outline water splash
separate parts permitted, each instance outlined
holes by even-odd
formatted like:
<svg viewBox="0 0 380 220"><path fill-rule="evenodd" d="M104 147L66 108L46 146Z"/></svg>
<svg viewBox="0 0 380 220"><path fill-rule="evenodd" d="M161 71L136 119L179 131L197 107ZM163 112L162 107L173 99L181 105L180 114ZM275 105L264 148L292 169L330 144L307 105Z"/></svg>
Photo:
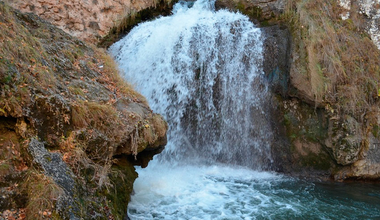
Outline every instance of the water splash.
<svg viewBox="0 0 380 220"><path fill-rule="evenodd" d="M270 153L268 141L271 136L264 104L267 88L262 82L262 47L263 41L260 29L255 27L248 18L240 14L222 10L215 12L213 5L214 1L203 0L195 2L191 8L188 2L181 2L175 5L172 17L163 17L151 22L144 23L135 28L123 39L111 46L110 51L114 56L128 81L134 83L139 91L148 98L151 108L164 116L169 123L170 129L168 135L169 142L164 152L160 156L166 160L211 163L219 162L241 165L259 169L267 166L270 160Z"/></svg>
<svg viewBox="0 0 380 220"><path fill-rule="evenodd" d="M336 186L314 184L258 170L267 168L270 161L269 141L272 137L265 112L268 98L266 86L263 82L262 66L262 36L260 31L243 15L221 10L215 13L213 5L214 1L200 0L194 3L180 2L174 7L173 16L160 18L152 22L142 24L132 30L128 36L113 45L110 50L116 59L129 82L133 82L141 93L147 97L153 110L164 115L170 125L168 147L158 156L161 161L149 165L147 169L138 168L139 177L134 184L135 193L132 197L128 209L128 214L131 219L306 219L354 219L379 218L380 203L378 186L349 188L342 190L342 185ZM172 165L179 161L184 162L179 166ZM228 165L215 164L222 161ZM246 166L234 166L230 164Z"/></svg>
<svg viewBox="0 0 380 220"><path fill-rule="evenodd" d="M134 220L157 219L175 220L180 219L203 220L222 220L283 219L380 219L380 188L378 184L369 184L365 185L353 183L349 184L345 183L312 183L266 172L228 166L190 166L174 167L169 165L161 164L138 171L140 176L136 181L134 188L136 192L129 205L128 212L129 217Z"/></svg>

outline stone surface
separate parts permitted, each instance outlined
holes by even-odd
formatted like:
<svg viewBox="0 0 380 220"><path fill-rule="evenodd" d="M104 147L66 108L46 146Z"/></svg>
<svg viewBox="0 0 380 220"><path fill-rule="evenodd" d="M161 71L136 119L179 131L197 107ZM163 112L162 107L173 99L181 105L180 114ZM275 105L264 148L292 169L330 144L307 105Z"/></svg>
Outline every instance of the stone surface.
<svg viewBox="0 0 380 220"><path fill-rule="evenodd" d="M368 19L366 23L366 28L367 32L371 35L371 38L378 48L380 49L380 0L339 0L339 3L343 10L344 10L341 14L342 19L344 20L349 19L351 14L353 14L357 13L365 15ZM354 11L352 10L357 10L357 7L352 7L355 5L359 6L358 7L359 11Z"/></svg>
<svg viewBox="0 0 380 220"><path fill-rule="evenodd" d="M140 0L135 1L127 0L75 0L62 1L58 0L31 0L27 1L21 0L12 0L8 2L14 7L21 10L23 12L31 12L40 16L44 19L59 27L68 33L81 39L91 42L97 42L98 39L108 34L109 30L126 15L149 7L154 7L157 2Z"/></svg>
<svg viewBox="0 0 380 220"><path fill-rule="evenodd" d="M271 88L273 89L275 93L279 93L283 96L287 95L289 91L289 76L290 66L291 44L291 38L289 30L285 27L276 25L274 26L266 27L262 28L263 33L264 37L264 59L265 61L263 65L264 72L269 83Z"/></svg>
<svg viewBox="0 0 380 220"><path fill-rule="evenodd" d="M155 141L159 139L165 139L167 126L163 119L152 112L143 97L137 93L119 76L112 59L99 49L95 50L35 16L31 14L16 13L16 18L26 31L37 40L41 54L34 58L29 56L27 61L35 64L19 63L15 68L19 71L25 71L23 77L31 81L21 85L24 90L29 92L25 94L27 101L20 102L16 109L5 108L0 114L4 116L13 116L17 118L26 117L31 126L36 129L38 136L50 146L59 145L60 139L71 134L87 133L86 140L90 143L98 138L106 140L112 157L117 149L127 147L122 153L131 153L130 136L138 129L139 131L150 130L150 132L140 132L137 138L140 144L134 153L142 152L148 145L151 149ZM17 81L12 84L2 87L4 96L11 98L12 90L18 94ZM25 135L27 124L20 121L18 126L20 134ZM31 68L32 65L36 68L41 65L40 73L30 73L22 68ZM2 105L7 106L7 98L2 100ZM44 62L36 65L36 58ZM122 107L120 103L126 103ZM148 141L142 141L146 137ZM16 60L18 57L10 58ZM154 126L157 125L157 132Z"/></svg>
<svg viewBox="0 0 380 220"><path fill-rule="evenodd" d="M278 15L279 15L283 12L285 8L286 0L216 0L216 9L223 8L228 8L234 10L238 10L245 14L247 14L260 20L266 20Z"/></svg>
<svg viewBox="0 0 380 220"><path fill-rule="evenodd" d="M272 114L279 123L273 122L277 137L272 147L275 167L284 172L308 175L312 173L322 176L331 176L334 180L357 179L379 179L380 163L377 144L379 135L378 105L379 97L377 89L366 91L363 80L367 76L369 81L378 81L378 67L377 56L370 56L378 54L376 49L365 32L366 29L371 35L371 39L375 41L376 37L370 33L371 26L376 18L378 11L378 1L345 1L339 6L330 5L326 7L323 2L303 1L296 1L293 7L293 19L300 19L299 23L291 21L288 25L292 36L292 41L289 66L290 70L283 75L279 74L268 78L274 87L273 104L275 108ZM317 39L310 39L320 33L318 29L329 20L334 22L346 28L344 36L356 39L351 42L339 40L332 42L326 42L334 38L332 33L322 44L314 44L322 37L324 32ZM336 67L343 68L347 74L338 84L335 77L339 74L339 69L329 69L331 59L325 59L323 54L330 54L336 56L342 50L356 43L356 50L351 50L349 55L352 59L345 60ZM270 63L274 60L276 64L276 50L280 51L285 49L268 40L266 55L267 59L264 63L264 69L268 66L277 66ZM376 68L353 69L351 64L356 56L362 57L366 64L375 61L370 65ZM339 23L340 18L329 13L350 11L346 19L352 19ZM332 93L329 82L340 88ZM322 13L314 11L317 6L324 8ZM324 135L315 136L315 131L325 131ZM357 101L351 104L352 100L366 100L364 105ZM362 78L355 80L356 74L363 74ZM314 15L325 16L320 19L313 19ZM339 28L332 32L340 36ZM317 72L313 70L315 66L319 68ZM360 95L364 98L354 99ZM322 171L319 175L317 170Z"/></svg>
<svg viewBox="0 0 380 220"><path fill-rule="evenodd" d="M133 165L146 166L153 155L161 151L166 143L167 124L161 116L152 112L143 96L136 92L118 73L116 65L104 50L84 43L33 14L23 14L0 2L0 171L0 191L7 189L13 192L6 194L6 202L0 199L0 212L8 208L21 209L28 207L26 211L30 218L36 217L46 209L54 215L58 215L65 219L108 217L112 219L122 219L126 216L127 208L134 180L138 177ZM48 186L46 196L40 188L39 193L32 192L42 186ZM22 203L16 198L23 198ZM42 203L34 201L47 201Z"/></svg>
<svg viewBox="0 0 380 220"><path fill-rule="evenodd" d="M28 149L30 153L33 157L33 161L43 168L45 175L50 177L62 188L64 193L58 197L57 205L56 205L58 213L61 213L61 215L71 219L79 219L73 213L80 211L76 203L74 203L74 196L76 189L76 185L74 180L75 176L71 170L68 166L62 159L62 155L59 153L51 153L45 148L44 144L40 142L35 139L31 139L29 144Z"/></svg>
<svg viewBox="0 0 380 220"><path fill-rule="evenodd" d="M347 165L351 164L355 162L359 159L359 154L363 147L364 147L362 142L363 136L361 126L355 119L347 115L338 119L330 118L329 128L328 133L329 137L326 141L326 146L332 150L332 153L337 163L343 165Z"/></svg>
<svg viewBox="0 0 380 220"><path fill-rule="evenodd" d="M273 95L272 100L272 105L271 114L273 118L272 125L274 133L275 139L272 144L273 165L275 170L292 175L316 178L321 179L328 179L331 173L336 167L336 163L330 154L323 142L327 137L327 132L328 122L323 109L315 109L301 100L294 98L283 98L278 95Z"/></svg>
<svg viewBox="0 0 380 220"><path fill-rule="evenodd" d="M316 96L312 86L313 79L310 78L310 69L298 67L308 64L308 57L312 51L306 51L308 41L305 37L308 30L305 23L299 26L289 26L291 31L298 30L286 36L284 29L278 28L282 26L272 26L263 28L265 38L264 47L264 71L273 91L272 98L272 107L269 111L273 118L272 126L275 136L272 145L273 166L279 171L296 175L312 176L321 178L330 176L336 180L341 180L353 178L358 179L362 178L371 179L379 178L379 167L380 162L378 150L378 121L371 116L376 113L376 107L369 109L367 113L361 113L361 117L347 114L347 110L337 106L333 107L320 96ZM376 16L377 8L374 1L365 2L373 6L370 10L363 6L363 1L352 2L348 0L346 5L341 5L347 10L351 10L351 4L358 4L362 14L369 18L357 21L369 21ZM298 7L305 6L300 2ZM250 13L244 12L252 18ZM348 89L353 89L346 85ZM238 7L237 3L233 6Z"/></svg>

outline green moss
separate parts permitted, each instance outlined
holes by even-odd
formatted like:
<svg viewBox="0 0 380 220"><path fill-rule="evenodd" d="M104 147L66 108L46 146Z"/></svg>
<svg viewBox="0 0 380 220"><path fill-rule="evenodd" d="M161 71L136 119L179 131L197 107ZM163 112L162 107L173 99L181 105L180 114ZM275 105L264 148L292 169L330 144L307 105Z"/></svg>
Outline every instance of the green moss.
<svg viewBox="0 0 380 220"><path fill-rule="evenodd" d="M118 161L118 163L113 166L110 178L114 185L115 190L111 190L107 197L108 200L112 201L112 209L116 219L123 219L127 211L127 207L130 200L130 196L133 190L133 184L138 175L137 174L134 167L130 162L124 159Z"/></svg>
<svg viewBox="0 0 380 220"><path fill-rule="evenodd" d="M12 81L12 78L10 74L9 74L5 76L2 80L3 83L8 84Z"/></svg>
<svg viewBox="0 0 380 220"><path fill-rule="evenodd" d="M261 27L267 27L272 25L272 22L268 21L269 20L265 20L260 23L261 25Z"/></svg>
<svg viewBox="0 0 380 220"><path fill-rule="evenodd" d="M47 156L43 157L49 162L51 162L52 161L51 157Z"/></svg>
<svg viewBox="0 0 380 220"><path fill-rule="evenodd" d="M285 113L284 116L284 122L283 120L284 124L284 125L289 126L292 124L291 117L292 116L288 113Z"/></svg>
<svg viewBox="0 0 380 220"><path fill-rule="evenodd" d="M328 123L323 109L315 109L311 107L308 104L297 101L292 103L293 107L288 107L288 109L284 109L283 118L283 124L285 125L288 137L293 141L298 138L314 143L317 143L326 139L327 137Z"/></svg>
<svg viewBox="0 0 380 220"><path fill-rule="evenodd" d="M239 1L236 6L236 9L240 11L241 12L245 11L245 7L243 3Z"/></svg>
<svg viewBox="0 0 380 220"><path fill-rule="evenodd" d="M300 160L300 164L305 167L311 167L317 170L326 170L324 171L330 170L332 166L332 162L331 158L328 154L324 152L319 154L311 153L311 152L306 156L301 158Z"/></svg>
<svg viewBox="0 0 380 220"><path fill-rule="evenodd" d="M379 138L380 134L380 129L379 125L376 124L376 126L375 124L372 128L372 133L374 137Z"/></svg>
<svg viewBox="0 0 380 220"><path fill-rule="evenodd" d="M260 7L254 6L250 7L246 7L246 5L241 1L239 1L236 5L236 9L243 14L246 15L252 19L259 20L263 20L262 17L262 9Z"/></svg>
<svg viewBox="0 0 380 220"><path fill-rule="evenodd" d="M292 142L293 141L296 139L297 139L298 135L297 137L297 134L293 133L289 135L289 136Z"/></svg>
<svg viewBox="0 0 380 220"><path fill-rule="evenodd" d="M11 166L10 165L7 161L5 162L0 164L0 174L3 174L8 172Z"/></svg>

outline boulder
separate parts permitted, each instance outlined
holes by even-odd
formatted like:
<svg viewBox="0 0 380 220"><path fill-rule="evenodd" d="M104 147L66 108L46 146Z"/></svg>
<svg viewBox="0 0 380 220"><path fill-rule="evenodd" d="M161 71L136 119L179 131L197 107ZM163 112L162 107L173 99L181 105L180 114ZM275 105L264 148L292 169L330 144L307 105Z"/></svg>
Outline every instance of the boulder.
<svg viewBox="0 0 380 220"><path fill-rule="evenodd" d="M9 188L12 192L6 194L7 202L0 200L0 212L6 209L26 210L26 214L34 219L56 216L66 219L95 218L105 216L116 219L122 219L126 216L127 208L134 181L137 177L134 165L146 166L149 160L163 149L166 143L167 124L161 116L152 112L143 96L138 93L119 75L116 65L104 50L85 43L50 24L33 14L24 14L0 2L1 15L0 20L0 104L0 191ZM21 203L18 198L24 198Z"/></svg>

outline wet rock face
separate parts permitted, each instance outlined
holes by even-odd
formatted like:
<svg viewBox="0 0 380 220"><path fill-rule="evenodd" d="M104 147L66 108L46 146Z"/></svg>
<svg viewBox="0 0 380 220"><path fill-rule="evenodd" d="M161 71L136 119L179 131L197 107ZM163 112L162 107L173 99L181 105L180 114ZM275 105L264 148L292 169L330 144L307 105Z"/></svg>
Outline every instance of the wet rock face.
<svg viewBox="0 0 380 220"><path fill-rule="evenodd" d="M273 26L262 28L263 33L264 37L264 59L263 66L264 72L272 90L276 93L286 96L289 91L289 77L290 65L291 43L291 38L289 30L283 26L276 25Z"/></svg>
<svg viewBox="0 0 380 220"><path fill-rule="evenodd" d="M272 100L272 105L271 114L273 119L272 126L275 134L275 138L272 145L272 153L274 162L274 169L278 171L290 174L323 179L324 178L329 178L332 169L336 168L336 163L323 143L327 136L328 120L323 110L314 108L296 98L283 98L278 95L273 95Z"/></svg>
<svg viewBox="0 0 380 220"><path fill-rule="evenodd" d="M360 178L377 179L380 175L378 137L379 123L378 116L378 89L372 93L365 94L363 99L368 99L369 104L361 110L350 111L350 107L340 100L352 101L356 99L352 98L345 99L341 98L349 91L361 86L360 81L355 85L355 79L347 77L343 83L344 89L334 91L333 95L339 99L328 99L330 93L322 97L315 92L318 84L316 77L312 76L312 68L303 68L313 62L309 57L316 56L319 52L326 53L324 45L320 46L320 51L310 50L311 41L308 41L307 31L306 27L313 22L307 21L298 25L290 22L288 26L293 39L286 41L275 38L281 31L271 27L267 31L263 28L266 37L264 70L273 92L273 107L271 115L277 120L273 124L273 128L277 134L272 147L275 169L291 173L296 173L311 169L311 173L320 170L325 170L322 174L327 176L331 175L335 180L343 180L349 178ZM358 28L347 31L346 35L355 38L354 42L368 42L368 54L377 54L377 50L373 45L371 40L376 44L380 5L378 1L342 1L341 6L337 5L328 9L339 13L333 15L324 14L325 18L341 22L339 14L348 12L345 23L354 23ZM314 8L310 5L303 9L302 4L312 4L312 1L298 1L295 6L297 12L304 10L301 14L313 14ZM361 70L361 74L368 73L370 79L377 81L377 56L371 56L368 62L375 61L376 69ZM321 73L328 80L333 81L338 71L326 71L322 68ZM316 138L313 127L324 130L325 134ZM350 57L360 53L360 48L350 52ZM349 73L351 60L343 65ZM322 127L316 123L310 127L311 121L324 123ZM287 41L292 43L288 50L284 45ZM335 46L340 50L346 46L342 44ZM289 103L293 103L296 109L289 108ZM249 11L239 10L252 17ZM370 39L366 37L365 30L371 35ZM359 33L363 34L363 38L357 37ZM360 106L357 102L351 106ZM277 68L286 71L277 71ZM331 77L328 72L334 73ZM284 60L288 65L283 65ZM360 89L358 93L366 89ZM308 52L304 49L309 47ZM320 120L322 114L324 119ZM314 81L310 79L314 77Z"/></svg>
<svg viewBox="0 0 380 220"><path fill-rule="evenodd" d="M87 41L96 42L98 38L105 36L108 32L115 24L116 21L121 20L122 16L132 11L137 11L146 8L154 6L155 1L136 1L122 0L118 1L108 0L86 0L88 1L76 0L63 1L57 0L49 1L33 0L29 1L17 0L11 0L10 4L23 12L31 12L40 16L44 19L59 27L72 35Z"/></svg>
<svg viewBox="0 0 380 220"><path fill-rule="evenodd" d="M328 133L329 137L326 141L326 145L332 152L332 154L337 163L343 165L347 165L351 164L355 162L359 159L360 155L359 154L363 147L364 142L362 144L363 137L362 130L360 124L353 118L347 115L341 119L336 119L332 118L330 121Z"/></svg>
<svg viewBox="0 0 380 220"><path fill-rule="evenodd" d="M286 0L216 0L216 9L222 8L226 8L235 10L238 9L243 13L249 15L250 17L254 17L259 20L267 20L282 13L285 7Z"/></svg>

